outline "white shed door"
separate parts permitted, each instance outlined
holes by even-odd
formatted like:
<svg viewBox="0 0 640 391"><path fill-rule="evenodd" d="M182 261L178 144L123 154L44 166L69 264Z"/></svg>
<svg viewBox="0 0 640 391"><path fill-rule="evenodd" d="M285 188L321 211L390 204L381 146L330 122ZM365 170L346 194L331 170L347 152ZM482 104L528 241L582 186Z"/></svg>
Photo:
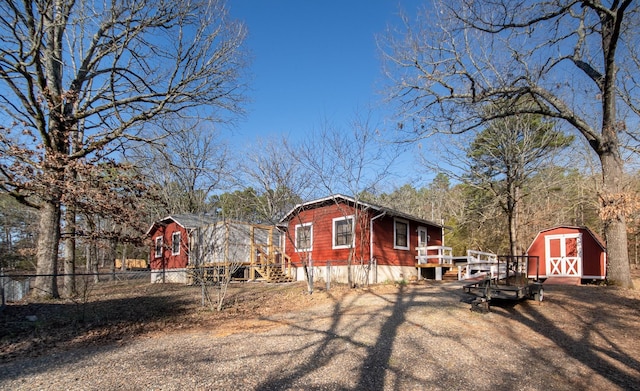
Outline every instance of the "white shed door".
<svg viewBox="0 0 640 391"><path fill-rule="evenodd" d="M550 235L545 237L546 259L546 266L547 276L578 277L582 277L582 234L578 233L576 234Z"/></svg>

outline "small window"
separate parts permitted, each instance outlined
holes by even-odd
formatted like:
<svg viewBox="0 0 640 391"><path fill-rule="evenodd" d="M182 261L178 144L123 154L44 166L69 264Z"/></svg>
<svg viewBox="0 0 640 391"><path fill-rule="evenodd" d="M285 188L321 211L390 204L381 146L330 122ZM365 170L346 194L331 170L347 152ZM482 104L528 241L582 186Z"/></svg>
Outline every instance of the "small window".
<svg viewBox="0 0 640 391"><path fill-rule="evenodd" d="M163 240L162 236L160 236L155 238L155 257L158 258L162 257Z"/></svg>
<svg viewBox="0 0 640 391"><path fill-rule="evenodd" d="M409 225L407 221L401 220L395 220L394 225L394 248L399 249L409 249L408 242L409 244Z"/></svg>
<svg viewBox="0 0 640 391"><path fill-rule="evenodd" d="M179 232L174 232L172 235L172 255L179 255L180 253L180 249L181 233Z"/></svg>
<svg viewBox="0 0 640 391"><path fill-rule="evenodd" d="M353 216L344 217L338 218L333 219L333 249L346 248L352 248L354 245L354 232Z"/></svg>
<svg viewBox="0 0 640 391"><path fill-rule="evenodd" d="M312 223L305 223L307 224L296 225L295 230L295 242L296 252L310 251L312 248Z"/></svg>

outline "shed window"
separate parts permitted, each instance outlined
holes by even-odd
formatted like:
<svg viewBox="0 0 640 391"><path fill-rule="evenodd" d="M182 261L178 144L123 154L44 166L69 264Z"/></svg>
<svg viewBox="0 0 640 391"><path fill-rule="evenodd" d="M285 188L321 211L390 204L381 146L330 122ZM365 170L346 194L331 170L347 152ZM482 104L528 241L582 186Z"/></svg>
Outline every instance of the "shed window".
<svg viewBox="0 0 640 391"><path fill-rule="evenodd" d="M353 247L354 243L354 232L353 216L347 216L333 219L333 248L349 248Z"/></svg>
<svg viewBox="0 0 640 391"><path fill-rule="evenodd" d="M295 242L296 252L310 251L312 248L312 225L313 224L309 223L304 224L296 225L295 230Z"/></svg>
<svg viewBox="0 0 640 391"><path fill-rule="evenodd" d="M396 219L394 222L394 248L399 249L409 249L408 242L409 244L409 224L407 221Z"/></svg>
<svg viewBox="0 0 640 391"><path fill-rule="evenodd" d="M158 258L162 257L162 254L163 240L162 236L160 236L155 238L155 257Z"/></svg>
<svg viewBox="0 0 640 391"><path fill-rule="evenodd" d="M179 232L174 232L172 235L172 255L179 255L180 253L180 249L181 233Z"/></svg>

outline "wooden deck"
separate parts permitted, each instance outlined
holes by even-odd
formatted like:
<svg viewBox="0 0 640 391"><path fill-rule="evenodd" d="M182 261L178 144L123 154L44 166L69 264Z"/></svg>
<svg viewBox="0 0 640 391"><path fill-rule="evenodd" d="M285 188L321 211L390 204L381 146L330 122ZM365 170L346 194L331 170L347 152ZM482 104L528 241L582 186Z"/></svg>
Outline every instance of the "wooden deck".
<svg viewBox="0 0 640 391"><path fill-rule="evenodd" d="M415 267L420 268L431 268L442 267L453 268L456 266L452 263L445 263L441 264L433 263L417 263L416 262Z"/></svg>

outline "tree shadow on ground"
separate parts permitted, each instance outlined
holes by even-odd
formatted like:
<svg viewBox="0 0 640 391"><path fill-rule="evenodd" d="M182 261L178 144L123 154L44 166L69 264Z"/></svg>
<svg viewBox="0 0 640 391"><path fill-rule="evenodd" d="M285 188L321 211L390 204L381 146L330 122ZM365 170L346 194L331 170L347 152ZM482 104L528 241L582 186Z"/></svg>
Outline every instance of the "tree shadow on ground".
<svg viewBox="0 0 640 391"><path fill-rule="evenodd" d="M263 390L296 388L306 379L321 376L329 367L333 356L345 353L336 349L335 344L349 345L343 349L358 349L353 354L358 365L353 371L353 379L329 385L333 389L377 390L402 388L404 384L422 384L426 380L416 378L417 373L401 370L402 365L393 364L394 344L399 341L401 327L408 325L416 326L430 338L454 338L461 355L477 352L473 338L482 338L481 327L491 328L504 320L506 326L491 334L504 340L498 343L505 349L512 344L523 347L513 358L519 361L518 354L537 354L539 348L531 337L520 333L521 329L508 326L514 321L551 342L552 354L557 355L556 346L569 358L579 361L592 371L622 389L637 389L640 378L640 361L619 346L620 337L612 341L603 330L614 333L621 317L628 323L637 318L638 300L616 296L606 296L596 307L584 306L579 309L564 307L559 302L557 309L532 301L494 300L492 314L486 317L480 314L463 321L479 324L477 333L440 333L436 327L413 324L411 318L412 311L430 312L437 309L444 311L460 311L459 306L452 305L457 298L459 303L469 298L458 286L453 286L435 290L424 290L409 288L400 289L394 294L378 295L371 293L364 294L377 296L382 305L354 310L354 304L343 300L334 302L331 314L331 327L320 329L287 322L286 326L303 331L310 337L310 341L296 353L305 352L305 358L260 383L256 389ZM528 375L535 378L535 368L563 373L567 367L557 367L541 357L531 368L501 369L499 373L491 373L491 368L485 369L469 366L471 374L458 374L443 366L446 361L430 360L429 377L437 384L460 384L461 380L472 384L474 374L480 374L497 390L517 389ZM572 332L563 329L563 319L548 311L567 313L569 317L576 315L574 329L585 330L582 338L574 337ZM345 323L351 321L349 311L357 312L366 319L354 327L345 327ZM375 339L363 343L358 333L375 333ZM304 384L306 389L324 389L327 385ZM551 379L542 379L536 384L550 386ZM588 336L596 332L599 342L592 341ZM414 355L418 357L430 354L427 350ZM555 296L552 300L557 302L561 299ZM528 373L524 376L518 369ZM372 315L365 311L376 311Z"/></svg>
<svg viewBox="0 0 640 391"><path fill-rule="evenodd" d="M423 307L438 306L437 301L419 300L425 297L448 296L450 292L436 291L429 291L400 287L395 294L382 295L371 292L362 293L366 295L372 295L385 304L381 308L376 307L375 312L364 316L367 319L349 328L348 332L342 329L346 321L345 316L356 306L357 298L351 298L352 302L336 300L332 308L330 326L324 331L310 328L303 331L317 334L322 333L321 339L316 342L311 342L301 349L314 348L308 359L289 370L265 380L255 390L262 390L285 389L299 386L298 382L311 373L319 372L330 363L334 356L336 341L353 347L363 349L365 354L358 372L353 374L357 378L354 390L383 390L385 386L385 378L392 369L390 364L394 343L397 337L399 329L407 320L405 315L412 309ZM373 343L365 343L358 340L357 336L359 332L364 332L378 322L381 316L384 317ZM313 390L316 386L305 385L305 389ZM288 327L299 328L302 326L287 324ZM326 385L316 387L320 389L325 389ZM334 384L332 389L341 389Z"/></svg>
<svg viewBox="0 0 640 391"><path fill-rule="evenodd" d="M335 341L344 338L338 334L338 325L342 317L343 305L340 301L334 299L334 302L331 315L331 325L324 331L322 331L322 339L318 342L311 342L307 345L302 347L301 350L313 347L314 349L312 354L313 360L309 360L302 363L292 370L279 376L268 379L256 388L257 391L264 390L285 389L311 371L315 370L328 364L332 358L332 354L327 353L331 344Z"/></svg>
<svg viewBox="0 0 640 391"><path fill-rule="evenodd" d="M611 338L622 323L635 323L640 305L637 299L623 297L625 295L593 295L593 301L584 307L569 307L562 302L562 295L570 295L578 289L594 289L589 287L558 286L553 288L559 294L552 299L554 306L572 316L564 327L546 316L544 309L545 303L527 302L517 306L511 304L494 307L493 313L526 326L532 332L549 339L569 357L576 360L622 389L640 389L640 361L625 352L618 339ZM597 289L616 289L601 287Z"/></svg>
<svg viewBox="0 0 640 391"><path fill-rule="evenodd" d="M132 297L98 299L86 302L60 301L36 302L7 305L0 316L0 363L28 357L35 357L60 351L73 349L105 346L116 341L120 343L133 339L143 333L162 328L167 322L175 322L192 310L194 303L193 299L184 295L167 295L157 292L157 294L139 295Z"/></svg>

